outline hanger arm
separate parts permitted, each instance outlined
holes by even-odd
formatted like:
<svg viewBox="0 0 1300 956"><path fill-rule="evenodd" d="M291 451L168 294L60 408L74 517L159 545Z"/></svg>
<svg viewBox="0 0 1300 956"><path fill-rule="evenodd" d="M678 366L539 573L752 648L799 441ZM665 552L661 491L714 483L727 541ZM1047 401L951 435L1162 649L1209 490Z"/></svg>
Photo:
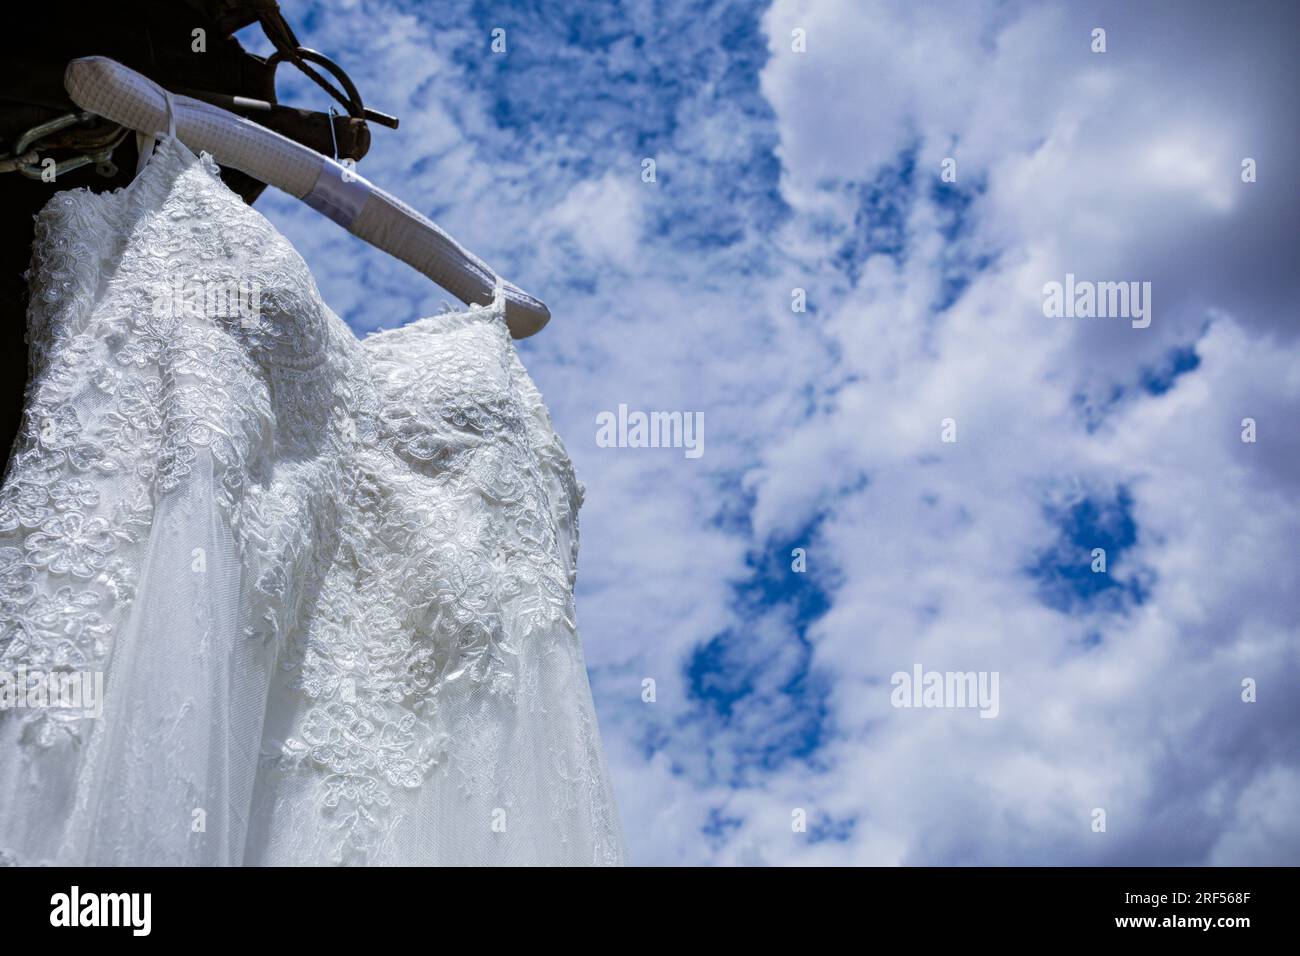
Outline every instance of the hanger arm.
<svg viewBox="0 0 1300 956"><path fill-rule="evenodd" d="M208 151L220 165L232 167L299 198L374 246L407 263L465 303L490 303L497 278L494 271L423 215L345 166L256 123L203 101L177 95L173 97L177 136L194 151ZM137 131L151 133L166 128L166 103L161 88L150 79L109 58L96 56L70 60L65 72L65 88L77 106ZM550 318L546 304L508 282L503 282L506 321L515 339L538 332Z"/></svg>

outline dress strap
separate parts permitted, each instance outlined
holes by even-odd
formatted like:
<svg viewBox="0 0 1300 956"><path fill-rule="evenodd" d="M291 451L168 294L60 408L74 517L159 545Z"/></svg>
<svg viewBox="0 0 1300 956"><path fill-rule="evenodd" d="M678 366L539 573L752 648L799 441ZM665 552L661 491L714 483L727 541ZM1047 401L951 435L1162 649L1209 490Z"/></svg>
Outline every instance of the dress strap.
<svg viewBox="0 0 1300 956"><path fill-rule="evenodd" d="M136 132L136 138L138 157L136 176L139 176L152 157L157 137L156 133ZM164 87L157 86L164 98L167 121L167 141L173 141L176 135L175 112L174 98L171 92Z"/></svg>
<svg viewBox="0 0 1300 956"><path fill-rule="evenodd" d="M490 307L493 311L498 312L503 315L505 310L505 302L504 279L498 274L495 279L495 283L492 303Z"/></svg>
<svg viewBox="0 0 1300 956"><path fill-rule="evenodd" d="M166 111L168 123L167 134L169 138L174 138L176 134L175 107L173 94L165 88L160 87L164 97L166 106Z"/></svg>
<svg viewBox="0 0 1300 956"><path fill-rule="evenodd" d="M498 316L504 319L506 306L505 287L505 281L499 274L495 274L492 301L486 305L475 303L469 304L469 312L486 313Z"/></svg>

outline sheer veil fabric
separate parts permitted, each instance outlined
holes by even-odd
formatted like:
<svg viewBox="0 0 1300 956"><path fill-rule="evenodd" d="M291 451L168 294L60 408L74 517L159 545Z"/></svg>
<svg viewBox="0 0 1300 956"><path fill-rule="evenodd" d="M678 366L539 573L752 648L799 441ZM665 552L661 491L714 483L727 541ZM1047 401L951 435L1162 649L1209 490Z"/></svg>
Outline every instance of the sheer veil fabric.
<svg viewBox="0 0 1300 956"><path fill-rule="evenodd" d="M359 339L323 302L300 255L263 217L223 186L211 158L191 153L171 132L129 188L107 195L74 190L55 195L37 217L28 319L31 371L24 422L0 492L0 671L29 683L44 673L103 675L102 714L50 706L0 709L0 862L21 864L238 865L620 864L624 853L575 621L573 592L582 486L508 335L501 300Z"/></svg>

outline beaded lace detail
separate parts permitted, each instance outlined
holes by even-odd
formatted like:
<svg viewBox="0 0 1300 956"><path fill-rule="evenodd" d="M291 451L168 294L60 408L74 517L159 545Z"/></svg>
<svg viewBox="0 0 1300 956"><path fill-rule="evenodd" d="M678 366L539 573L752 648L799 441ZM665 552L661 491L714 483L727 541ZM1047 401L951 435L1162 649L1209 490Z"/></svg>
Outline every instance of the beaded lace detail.
<svg viewBox="0 0 1300 956"><path fill-rule="evenodd" d="M271 225L221 184L215 164L168 137L133 185L116 194L70 191L56 195L37 217L28 321L31 369L24 420L0 494L0 670L107 671L107 697L118 691L114 641L133 611L142 572L162 548L202 571L206 542L171 541L158 515L165 501L208 502L231 540L237 569L237 640L269 648L271 704L257 750L257 789L264 811L328 833L330 863L387 860L408 799L442 775L441 787L496 804L517 803L507 767L458 756L463 748L560 709L565 740L545 757L549 778L535 782L551 826L580 831L592 863L620 863L623 854L576 630L573 593L582 487L508 335L501 299L360 339L324 304L301 257ZM91 718L44 710L1 715L22 722L21 746L34 752L77 750L92 741ZM257 309L213 308L213 289L255 293ZM315 816L286 812L281 790L298 792L306 782ZM209 620L201 629L205 643L222 639ZM289 842L315 845L312 833Z"/></svg>

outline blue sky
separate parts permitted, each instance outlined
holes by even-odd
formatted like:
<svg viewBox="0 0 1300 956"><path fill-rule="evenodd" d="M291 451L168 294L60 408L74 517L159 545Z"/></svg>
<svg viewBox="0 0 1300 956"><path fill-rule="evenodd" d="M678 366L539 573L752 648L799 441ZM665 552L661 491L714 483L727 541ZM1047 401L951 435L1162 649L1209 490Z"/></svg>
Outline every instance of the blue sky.
<svg viewBox="0 0 1300 956"><path fill-rule="evenodd" d="M587 486L578 586L579 621L632 860L647 864L1300 863L1297 533L1300 529L1300 390L1294 184L1297 9L1288 3L749 2L285 3L281 6L304 42L345 65L370 105L402 117L400 131L378 128L361 172L421 210L553 311L549 327L519 347ZM329 304L360 332L436 313L446 293L284 195L269 193L257 204L305 255ZM891 708L890 676L920 663L931 670L999 672L1000 714ZM1065 277L1152 283L1152 323L1044 317L1041 289ZM596 415L619 408L704 412L706 453L597 446ZM325 95L281 68L283 101L323 110ZM1258 701L1241 701L1242 679L1258 681ZM1107 572L1091 571L1092 549L1107 550ZM1257 422L1257 442L1241 442L1242 419ZM505 29L506 53L490 52L493 29ZM1244 157L1256 160L1258 181L1241 181ZM260 53L267 45L253 29L240 38ZM1106 29L1106 52L1091 51L1096 27ZM945 158L956 160L956 182L940 178ZM1091 828L1095 808L1107 810L1106 832ZM955 422L957 441L941 442L943 420Z"/></svg>

